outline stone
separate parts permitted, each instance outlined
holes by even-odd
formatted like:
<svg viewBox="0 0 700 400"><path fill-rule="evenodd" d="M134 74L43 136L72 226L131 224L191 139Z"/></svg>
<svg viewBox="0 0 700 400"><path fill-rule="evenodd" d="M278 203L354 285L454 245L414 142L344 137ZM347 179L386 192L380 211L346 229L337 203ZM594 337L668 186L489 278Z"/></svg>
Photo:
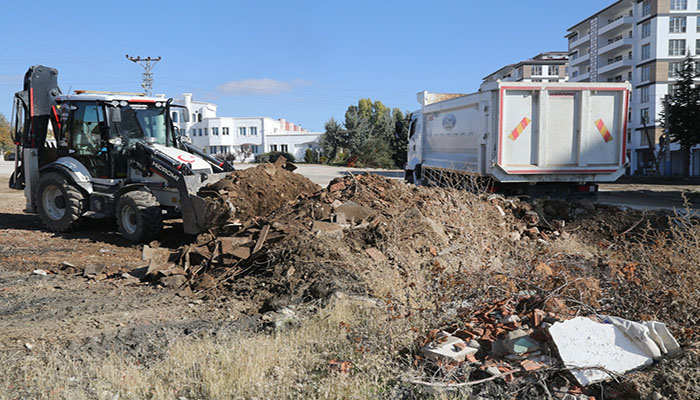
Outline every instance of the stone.
<svg viewBox="0 0 700 400"><path fill-rule="evenodd" d="M347 201L334 209L336 214L344 216L345 221L358 223L377 213L373 209L366 207L360 205L352 201Z"/></svg>
<svg viewBox="0 0 700 400"><path fill-rule="evenodd" d="M83 272L83 276L87 278L93 278L103 273L105 266L103 265L98 265L92 264L86 266Z"/></svg>
<svg viewBox="0 0 700 400"><path fill-rule="evenodd" d="M587 199L583 199L579 201L579 205L584 209L590 212L594 212L595 211L595 207L591 202L591 201Z"/></svg>
<svg viewBox="0 0 700 400"><path fill-rule="evenodd" d="M73 264L69 262L65 261L64 261L59 264L58 268L68 274L77 273L79 272L79 269Z"/></svg>
<svg viewBox="0 0 700 400"><path fill-rule="evenodd" d="M509 323L513 324L519 322L520 322L520 318L516 315L510 315L510 316L502 318L499 322L503 324L507 324Z"/></svg>
<svg viewBox="0 0 700 400"><path fill-rule="evenodd" d="M521 240L521 235L520 233L516 231L513 231L508 234L508 239L513 242L516 242Z"/></svg>
<svg viewBox="0 0 700 400"><path fill-rule="evenodd" d="M271 311L263 314L262 319L267 322L271 324L273 328L277 331L284 331L299 325L301 322L294 311L287 307L285 307L277 311Z"/></svg>
<svg viewBox="0 0 700 400"><path fill-rule="evenodd" d="M513 354L522 354L535 351L539 349L539 344L534 340L522 329L518 329L507 333L503 340L503 345L507 352Z"/></svg>
<svg viewBox="0 0 700 400"><path fill-rule="evenodd" d="M486 372L491 375L494 376L499 375L501 374L500 370L496 367L495 366L491 366L491 367L486 368Z"/></svg>
<svg viewBox="0 0 700 400"><path fill-rule="evenodd" d="M45 276L49 273L45 270L41 269L37 269L32 272L34 273L32 274Z"/></svg>
<svg viewBox="0 0 700 400"><path fill-rule="evenodd" d="M316 235L321 236L327 236L335 238L343 238L343 228L341 225L333 223L320 221L314 221L312 226L312 230Z"/></svg>
<svg viewBox="0 0 700 400"><path fill-rule="evenodd" d="M187 278L182 275L172 275L170 276L166 276L160 279L160 283L164 286L168 288L176 289L180 287L187 282Z"/></svg>
<svg viewBox="0 0 700 400"><path fill-rule="evenodd" d="M387 261L387 259L385 255L379 250L376 248L372 247L364 250L375 262L383 262Z"/></svg>

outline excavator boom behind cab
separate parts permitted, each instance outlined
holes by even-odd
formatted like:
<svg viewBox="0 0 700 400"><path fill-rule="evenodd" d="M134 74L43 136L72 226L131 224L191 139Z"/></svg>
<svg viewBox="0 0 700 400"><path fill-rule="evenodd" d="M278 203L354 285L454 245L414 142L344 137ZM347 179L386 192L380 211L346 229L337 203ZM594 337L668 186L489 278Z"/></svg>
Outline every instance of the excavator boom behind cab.
<svg viewBox="0 0 700 400"><path fill-rule="evenodd" d="M176 136L170 116L171 99L128 93L78 91L74 94L62 95L57 84L57 70L43 66L33 66L25 75L24 90L15 94L13 116L13 138L17 147L15 167L9 187L25 190L28 212L38 212L46 226L57 232L76 230L84 218L116 217L122 235L133 241L147 241L156 238L162 227L163 216L182 217L185 234L197 234L205 229L205 202L195 194L201 186L215 182L234 169L232 165L215 159Z"/></svg>

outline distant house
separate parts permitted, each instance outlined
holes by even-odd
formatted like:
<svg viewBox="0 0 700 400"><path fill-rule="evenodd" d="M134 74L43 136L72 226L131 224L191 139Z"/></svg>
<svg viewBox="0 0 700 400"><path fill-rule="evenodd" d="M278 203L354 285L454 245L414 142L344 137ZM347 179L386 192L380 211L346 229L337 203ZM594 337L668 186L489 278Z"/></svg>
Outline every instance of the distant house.
<svg viewBox="0 0 700 400"><path fill-rule="evenodd" d="M191 93L184 93L183 98L174 100L174 104L183 106L185 109L174 107L172 113L172 118L175 126L183 133L191 138L194 145L199 147L211 154L232 154L238 162L252 162L257 154L273 151L282 151L290 153L299 161L303 161L306 149L318 150L320 137L324 132L311 132L299 126L284 119L275 119L267 117L216 117L217 105L212 103L197 101L193 101Z"/></svg>
<svg viewBox="0 0 700 400"><path fill-rule="evenodd" d="M505 66L484 78L481 86L481 90L488 90L494 87L497 81L536 82L566 82L568 79L567 71L568 61L568 52L545 52L539 54L532 58L518 63Z"/></svg>

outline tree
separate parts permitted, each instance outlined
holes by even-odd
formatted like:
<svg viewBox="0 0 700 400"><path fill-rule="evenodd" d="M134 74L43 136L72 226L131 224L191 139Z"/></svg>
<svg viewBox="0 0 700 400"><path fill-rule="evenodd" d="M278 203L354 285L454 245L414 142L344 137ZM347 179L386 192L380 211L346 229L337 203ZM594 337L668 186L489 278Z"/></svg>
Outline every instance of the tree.
<svg viewBox="0 0 700 400"><path fill-rule="evenodd" d="M320 139L320 144L325 156L328 158L328 162L330 162L336 157L338 149L347 146L346 132L338 122L332 117L324 125L325 132Z"/></svg>
<svg viewBox="0 0 700 400"><path fill-rule="evenodd" d="M9 123L4 115L0 113L0 154L4 154L7 151L14 150L14 143L11 137L11 128Z"/></svg>
<svg viewBox="0 0 700 400"><path fill-rule="evenodd" d="M674 143L679 143L684 157L684 167L683 174L685 178L690 176L690 160L691 148L695 145L700 144L700 89L694 80L700 75L700 71L696 72L694 59L688 54L683 63L682 69L678 72L679 80L675 90L665 96L659 121L668 133L667 139Z"/></svg>
<svg viewBox="0 0 700 400"><path fill-rule="evenodd" d="M392 157L396 166L403 167L407 160L408 135L409 131L409 125L405 115L398 108L394 108L392 115L394 123L394 129L392 141L391 140Z"/></svg>
<svg viewBox="0 0 700 400"><path fill-rule="evenodd" d="M350 106L345 114L345 128L347 132L347 143L351 156L359 156L365 143L371 137L371 130L370 121L364 113L362 107Z"/></svg>

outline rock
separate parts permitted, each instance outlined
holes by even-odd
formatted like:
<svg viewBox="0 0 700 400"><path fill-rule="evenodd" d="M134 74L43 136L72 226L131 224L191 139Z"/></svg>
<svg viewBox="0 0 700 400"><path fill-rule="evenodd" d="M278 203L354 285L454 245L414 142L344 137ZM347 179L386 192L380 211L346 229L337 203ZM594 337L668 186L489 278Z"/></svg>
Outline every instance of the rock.
<svg viewBox="0 0 700 400"><path fill-rule="evenodd" d="M79 271L79 270L76 266L69 262L65 261L64 261L59 264L58 268L66 273L71 274L80 272Z"/></svg>
<svg viewBox="0 0 700 400"><path fill-rule="evenodd" d="M377 212L370 208L362 206L352 201L348 201L335 208L335 212L340 215L340 214L344 215L346 221L359 223L360 222L375 214Z"/></svg>
<svg viewBox="0 0 700 400"><path fill-rule="evenodd" d="M381 251L376 248L372 247L372 248L365 249L365 252L376 262L383 262L388 261L386 257Z"/></svg>
<svg viewBox="0 0 700 400"><path fill-rule="evenodd" d="M486 368L486 372L491 375L493 376L500 375L501 373L499 369L497 367L493 366L491 367Z"/></svg>
<svg viewBox="0 0 700 400"><path fill-rule="evenodd" d="M284 331L299 325L301 322L294 311L286 307L277 311L273 311L265 313L262 317L263 321L269 322L276 331Z"/></svg>
<svg viewBox="0 0 700 400"><path fill-rule="evenodd" d="M560 238L564 240L569 239L571 235L570 234L570 233L563 231L561 231L560 234Z"/></svg>
<svg viewBox="0 0 700 400"><path fill-rule="evenodd" d="M343 238L343 227L338 224L320 221L313 221L312 232L319 236L326 236L336 238Z"/></svg>
<svg viewBox="0 0 700 400"><path fill-rule="evenodd" d="M83 272L83 276L87 278L94 278L98 275L102 274L106 266L102 265L98 265L92 264L86 266Z"/></svg>
<svg viewBox="0 0 700 400"><path fill-rule="evenodd" d="M45 276L49 273L45 270L41 269L37 269L32 272L34 273L32 274Z"/></svg>
<svg viewBox="0 0 700 400"><path fill-rule="evenodd" d="M516 242L520 240L521 239L521 235L519 232L515 231L508 233L508 239L513 242Z"/></svg>
<svg viewBox="0 0 700 400"><path fill-rule="evenodd" d="M187 278L182 275L172 275L170 276L166 276L160 279L160 283L164 286L168 288L177 289L183 285L187 282Z"/></svg>
<svg viewBox="0 0 700 400"><path fill-rule="evenodd" d="M507 317L502 318L499 322L503 324L514 323L520 322L520 318L516 315L515 316L514 314Z"/></svg>
<svg viewBox="0 0 700 400"><path fill-rule="evenodd" d="M654 400L663 400L664 398L664 396L658 392L653 392L651 395L651 399Z"/></svg>
<svg viewBox="0 0 700 400"><path fill-rule="evenodd" d="M33 350L34 346L33 344L27 342L27 343L24 344L24 347L28 350Z"/></svg>
<svg viewBox="0 0 700 400"><path fill-rule="evenodd" d="M317 281L309 287L309 295L314 298L319 299L326 298L331 292L332 288L332 284L326 281Z"/></svg>

